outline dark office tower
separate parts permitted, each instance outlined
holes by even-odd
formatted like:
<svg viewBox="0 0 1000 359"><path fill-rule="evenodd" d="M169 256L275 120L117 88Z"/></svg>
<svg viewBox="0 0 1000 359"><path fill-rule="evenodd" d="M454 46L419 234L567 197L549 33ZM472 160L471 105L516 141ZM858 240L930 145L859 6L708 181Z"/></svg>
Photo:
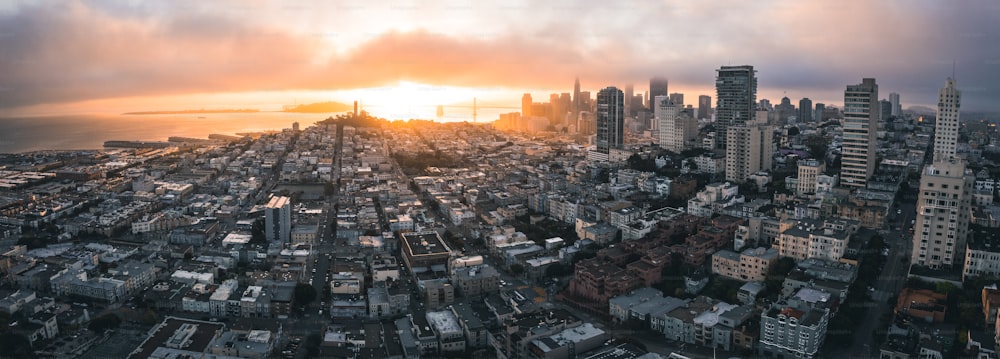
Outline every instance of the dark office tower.
<svg viewBox="0 0 1000 359"><path fill-rule="evenodd" d="M780 104L775 107L775 112L777 113L778 123L780 125L786 124L791 116L796 115L796 111L794 105L792 105L788 97L783 97Z"/></svg>
<svg viewBox="0 0 1000 359"><path fill-rule="evenodd" d="M532 116L532 108L533 102L532 97L529 93L525 93L522 97L522 117Z"/></svg>
<svg viewBox="0 0 1000 359"><path fill-rule="evenodd" d="M633 85L629 84L625 86L624 99L624 115L627 117L631 117L633 114L633 104L634 92Z"/></svg>
<svg viewBox="0 0 1000 359"><path fill-rule="evenodd" d="M567 115L573 112L572 105L571 97L570 93L561 93L559 99L560 105L562 109L560 116L559 122L562 124L568 124L567 119ZM576 120L574 117L572 121L574 124Z"/></svg>
<svg viewBox="0 0 1000 359"><path fill-rule="evenodd" d="M700 95L698 103L698 119L706 119L710 118L711 102L711 97L706 95Z"/></svg>
<svg viewBox="0 0 1000 359"><path fill-rule="evenodd" d="M563 116L559 114L564 110L560 106L559 95L558 93L550 94L548 116L551 124L556 124L560 123Z"/></svg>
<svg viewBox="0 0 1000 359"><path fill-rule="evenodd" d="M684 105L684 95L681 93L673 93L669 94L669 100L675 105L683 107Z"/></svg>
<svg viewBox="0 0 1000 359"><path fill-rule="evenodd" d="M572 98L572 108L574 119L575 121L575 117L578 116L579 112L582 111L581 104L581 99L580 82L577 76L574 83L574 90Z"/></svg>
<svg viewBox="0 0 1000 359"><path fill-rule="evenodd" d="M644 111L645 109L643 104L644 100L644 94L636 94L632 96L631 108L631 112L634 116L638 116L640 112ZM628 111L628 109L625 110Z"/></svg>
<svg viewBox="0 0 1000 359"><path fill-rule="evenodd" d="M716 138L717 147L726 148L727 131L730 126L741 126L751 122L755 115L757 82L753 66L744 65L742 66L723 66L717 70L716 86L717 90L716 121Z"/></svg>
<svg viewBox="0 0 1000 359"><path fill-rule="evenodd" d="M891 118L892 106L891 102L885 99L879 100L879 113L880 111L879 122L883 125L879 128L883 128L884 124Z"/></svg>
<svg viewBox="0 0 1000 359"><path fill-rule="evenodd" d="M843 132L841 182L842 186L852 188L866 188L867 182L874 172L876 155L876 128L879 116L878 93L878 87L874 78L864 78L861 84L846 86L843 113Z"/></svg>
<svg viewBox="0 0 1000 359"><path fill-rule="evenodd" d="M623 92L615 87L608 87L599 91L597 95L596 122L597 132L596 137L597 147L597 151L603 153L608 153L611 148L619 149L623 147L624 124L624 96Z"/></svg>
<svg viewBox="0 0 1000 359"><path fill-rule="evenodd" d="M664 77L654 77L650 79L649 92L647 98L647 103L649 103L651 109L657 105L652 104L653 100L658 96L668 96L668 80Z"/></svg>
<svg viewBox="0 0 1000 359"><path fill-rule="evenodd" d="M816 103L815 106L815 117L816 121L820 122L824 121L825 104L823 103Z"/></svg>
<svg viewBox="0 0 1000 359"><path fill-rule="evenodd" d="M812 101L808 98L802 98L799 102L798 122L801 123L811 122L813 117L813 110Z"/></svg>

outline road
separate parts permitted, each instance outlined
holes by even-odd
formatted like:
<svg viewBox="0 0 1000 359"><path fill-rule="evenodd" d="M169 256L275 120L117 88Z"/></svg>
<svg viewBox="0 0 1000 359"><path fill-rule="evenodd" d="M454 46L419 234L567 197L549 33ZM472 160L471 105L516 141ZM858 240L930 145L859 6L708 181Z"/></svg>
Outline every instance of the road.
<svg viewBox="0 0 1000 359"><path fill-rule="evenodd" d="M905 284L908 273L911 244L911 236L908 231L912 226L911 221L915 216L915 203L904 201L900 206L900 213L895 223L890 225L891 229L888 234L884 236L886 243L890 248L886 263L881 275L876 278L874 285L875 290L872 296L871 306L864 320L858 325L854 335L853 343L848 353L840 353L852 357L877 357L877 351L882 343L873 343L872 336L873 330L887 330L881 327L880 319L884 313L891 313L893 309L886 301L898 293Z"/></svg>

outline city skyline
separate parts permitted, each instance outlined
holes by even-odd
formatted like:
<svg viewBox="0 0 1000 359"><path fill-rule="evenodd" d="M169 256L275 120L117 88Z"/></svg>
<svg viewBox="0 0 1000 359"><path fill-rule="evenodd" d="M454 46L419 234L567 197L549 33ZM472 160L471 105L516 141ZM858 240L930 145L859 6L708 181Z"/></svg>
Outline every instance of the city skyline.
<svg viewBox="0 0 1000 359"><path fill-rule="evenodd" d="M839 94L845 80L873 76L889 92L899 93L904 108L916 105L933 107L940 79L953 73L962 84L968 111L998 111L996 82L1000 82L1000 51L994 45L1000 33L994 19L1000 11L999 4L983 1L957 3L831 2L745 4L720 1L703 4L629 4L579 3L476 5L450 3L396 3L356 4L309 3L283 4L76 2L46 3L11 2L0 5L0 48L10 49L0 60L0 71L10 75L0 81L0 115L233 107L276 109L292 103L359 100L376 115L390 116L415 114L432 119L436 105L481 103L513 107L525 91L543 99L547 94L568 92L578 75L585 90L632 85L643 92L650 78L662 76L670 82L670 91L689 96L713 95L714 70L721 66L752 65L759 73L758 99L803 98L840 107ZM609 20L594 26L597 17Z"/></svg>

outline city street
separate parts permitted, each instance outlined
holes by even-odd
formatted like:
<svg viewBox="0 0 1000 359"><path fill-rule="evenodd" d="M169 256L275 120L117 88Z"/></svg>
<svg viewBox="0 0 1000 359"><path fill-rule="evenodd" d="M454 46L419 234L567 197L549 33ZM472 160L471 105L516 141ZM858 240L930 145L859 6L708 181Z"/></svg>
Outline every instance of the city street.
<svg viewBox="0 0 1000 359"><path fill-rule="evenodd" d="M839 352L850 357L877 357L878 348L882 343L872 343L872 330L887 330L881 327L880 319L884 314L892 312L892 308L886 301L897 294L905 284L908 273L911 242L912 237L909 233L916 211L914 203L905 202L900 204L899 208L901 212L897 217L897 221L893 222L888 234L884 236L885 242L889 247L889 254L884 268L874 285L875 290L869 303L871 306L862 323L858 325L854 335L854 341L848 352Z"/></svg>

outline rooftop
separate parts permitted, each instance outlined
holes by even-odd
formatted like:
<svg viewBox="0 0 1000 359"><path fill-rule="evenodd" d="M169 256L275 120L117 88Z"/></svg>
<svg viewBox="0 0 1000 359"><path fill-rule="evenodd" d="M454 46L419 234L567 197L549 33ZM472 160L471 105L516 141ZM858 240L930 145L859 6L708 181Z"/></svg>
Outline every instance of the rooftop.
<svg viewBox="0 0 1000 359"><path fill-rule="evenodd" d="M403 242L406 246L409 252L412 256L422 255L449 254L450 250L437 232L431 231L418 232L402 233Z"/></svg>

